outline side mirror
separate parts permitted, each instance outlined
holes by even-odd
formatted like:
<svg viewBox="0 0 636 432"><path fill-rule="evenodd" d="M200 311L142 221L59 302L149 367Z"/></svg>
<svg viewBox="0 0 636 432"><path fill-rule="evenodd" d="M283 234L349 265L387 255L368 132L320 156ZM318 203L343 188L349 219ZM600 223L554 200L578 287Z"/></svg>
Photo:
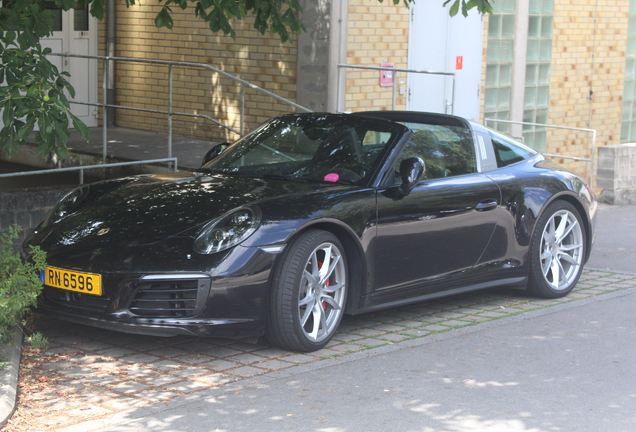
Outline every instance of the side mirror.
<svg viewBox="0 0 636 432"><path fill-rule="evenodd" d="M399 169L400 175L402 180L402 184L396 188L399 195L404 196L409 195L413 188L420 182L424 175L425 171L425 163L420 157L409 157L401 161Z"/></svg>
<svg viewBox="0 0 636 432"><path fill-rule="evenodd" d="M202 166L206 164L210 161L215 158L223 152L230 144L226 142L218 144L217 144L212 147L205 155L202 160L201 166Z"/></svg>

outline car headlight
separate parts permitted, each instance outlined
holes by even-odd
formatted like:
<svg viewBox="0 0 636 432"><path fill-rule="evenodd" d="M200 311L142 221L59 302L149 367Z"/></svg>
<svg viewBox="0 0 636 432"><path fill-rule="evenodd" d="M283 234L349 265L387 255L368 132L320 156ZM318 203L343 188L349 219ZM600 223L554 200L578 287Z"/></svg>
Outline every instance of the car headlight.
<svg viewBox="0 0 636 432"><path fill-rule="evenodd" d="M256 231L261 221L261 215L260 210L256 207L241 207L230 212L212 221L206 225L196 239L193 247L195 252L202 254L210 254L222 251L237 245L245 240Z"/></svg>
<svg viewBox="0 0 636 432"><path fill-rule="evenodd" d="M88 193L88 187L82 187L73 190L62 198L52 209L45 220L44 225L48 225L57 222L69 214L77 210Z"/></svg>

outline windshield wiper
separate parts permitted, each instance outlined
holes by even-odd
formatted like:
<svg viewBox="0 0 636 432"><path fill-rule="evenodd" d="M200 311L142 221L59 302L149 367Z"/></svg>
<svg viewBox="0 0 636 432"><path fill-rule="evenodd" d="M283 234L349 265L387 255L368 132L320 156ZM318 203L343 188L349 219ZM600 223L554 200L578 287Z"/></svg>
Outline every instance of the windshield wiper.
<svg viewBox="0 0 636 432"><path fill-rule="evenodd" d="M216 170L208 168L199 168L191 171L194 173L199 173L215 175L220 175L238 177L256 177L253 175L228 171Z"/></svg>
<svg viewBox="0 0 636 432"><path fill-rule="evenodd" d="M260 175L255 175L255 177L260 177L264 179L286 180L287 181L308 182L308 180L294 177L287 176L282 174L264 174Z"/></svg>
<svg viewBox="0 0 636 432"><path fill-rule="evenodd" d="M218 174L222 173L220 171L201 167L202 168L198 168L191 171L194 173L198 173L213 174Z"/></svg>

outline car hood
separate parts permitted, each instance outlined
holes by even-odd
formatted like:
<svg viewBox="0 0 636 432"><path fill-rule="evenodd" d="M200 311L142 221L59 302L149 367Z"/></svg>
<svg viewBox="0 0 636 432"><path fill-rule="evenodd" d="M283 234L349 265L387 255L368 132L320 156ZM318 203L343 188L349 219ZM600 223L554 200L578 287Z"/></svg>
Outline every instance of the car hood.
<svg viewBox="0 0 636 432"><path fill-rule="evenodd" d="M264 203L270 208L283 209L286 198L323 193L324 189L343 188L336 185L214 175L203 175L188 173L145 176L85 186L94 193L87 193L86 198L59 221L43 225L35 235L33 244L39 244L45 249L60 246L91 246L97 248L106 244L116 244L120 247L148 245L176 236L193 237L205 223L241 206ZM280 205L271 202L275 199L281 201Z"/></svg>

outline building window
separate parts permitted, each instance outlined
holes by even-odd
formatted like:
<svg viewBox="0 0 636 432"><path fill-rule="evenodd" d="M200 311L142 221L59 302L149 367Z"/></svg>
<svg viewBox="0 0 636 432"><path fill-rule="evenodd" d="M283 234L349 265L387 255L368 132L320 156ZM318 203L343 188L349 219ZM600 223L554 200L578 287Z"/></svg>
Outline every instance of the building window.
<svg viewBox="0 0 636 432"><path fill-rule="evenodd" d="M523 121L529 123L547 124L549 99L549 87L552 46L553 22L553 15L554 5L553 0L530 0L529 10L528 33L526 60L526 74L524 94L524 110ZM523 130L524 143L539 151L545 151L546 141L546 127L541 127L524 125Z"/></svg>
<svg viewBox="0 0 636 432"><path fill-rule="evenodd" d="M510 100L512 76L513 50L515 23L515 0L504 0L494 3L494 13L489 17L485 93L484 110L485 118L510 120ZM509 124L503 123L495 123L490 126L507 133L509 129Z"/></svg>
<svg viewBox="0 0 636 432"><path fill-rule="evenodd" d="M636 142L636 0L630 0L629 13L628 35L626 53L624 87L622 116L621 143Z"/></svg>

